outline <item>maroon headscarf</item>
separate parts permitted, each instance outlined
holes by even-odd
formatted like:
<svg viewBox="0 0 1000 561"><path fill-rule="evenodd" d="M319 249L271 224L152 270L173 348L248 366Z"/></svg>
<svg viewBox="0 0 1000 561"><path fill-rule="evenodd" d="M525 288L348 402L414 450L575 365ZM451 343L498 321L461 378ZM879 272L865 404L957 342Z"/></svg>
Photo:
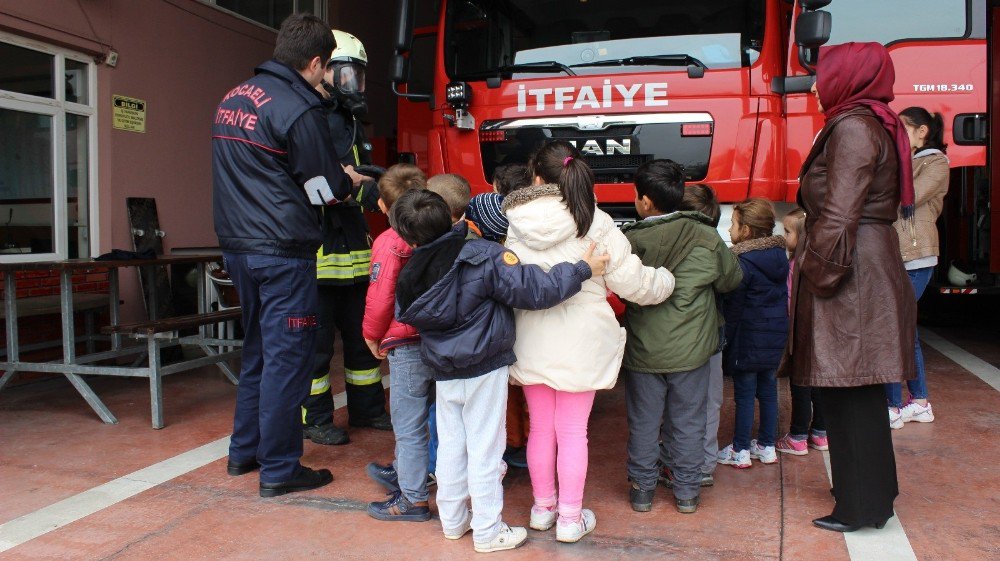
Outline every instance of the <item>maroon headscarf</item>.
<svg viewBox="0 0 1000 561"><path fill-rule="evenodd" d="M895 76L893 63L886 48L881 43L852 43L822 47L816 69L818 93L827 121L844 112L859 107L866 107L874 113L895 143L899 161L900 203L904 217L912 217L915 200L909 139L903 124L897 114L887 104L894 99L893 88Z"/></svg>

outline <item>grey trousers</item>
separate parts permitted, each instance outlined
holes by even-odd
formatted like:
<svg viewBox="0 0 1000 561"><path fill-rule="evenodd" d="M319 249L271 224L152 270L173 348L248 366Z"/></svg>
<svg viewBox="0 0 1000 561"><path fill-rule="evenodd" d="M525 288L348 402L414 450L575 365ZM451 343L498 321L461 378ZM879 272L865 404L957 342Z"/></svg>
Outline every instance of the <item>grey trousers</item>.
<svg viewBox="0 0 1000 561"><path fill-rule="evenodd" d="M717 456L719 451L718 436L721 406L723 401L724 383L722 364L722 352L712 355L709 360L710 374L708 386L706 430L704 439L705 455L705 462L701 473L710 475L714 473L717 465ZM661 431L660 462L673 470L674 468L665 444L672 429L669 418L665 411Z"/></svg>
<svg viewBox="0 0 1000 561"><path fill-rule="evenodd" d="M504 367L471 379L440 381L436 382L436 409L439 443L436 473L438 485L436 499L443 530L447 533L455 533L468 517L468 503L471 498L473 539L477 542L489 542L499 533L502 524L503 492L501 481L501 463L506 441L506 403L508 387L508 367Z"/></svg>
<svg viewBox="0 0 1000 561"><path fill-rule="evenodd" d="M677 499L691 499L699 496L701 473L704 463L704 440L707 416L706 409L710 368L708 362L693 371L663 374L627 372L626 403L629 430L627 470L629 478L643 490L653 490L657 484L659 451L659 439L664 415L669 419L671 429L665 443L671 459L674 479L673 492Z"/></svg>

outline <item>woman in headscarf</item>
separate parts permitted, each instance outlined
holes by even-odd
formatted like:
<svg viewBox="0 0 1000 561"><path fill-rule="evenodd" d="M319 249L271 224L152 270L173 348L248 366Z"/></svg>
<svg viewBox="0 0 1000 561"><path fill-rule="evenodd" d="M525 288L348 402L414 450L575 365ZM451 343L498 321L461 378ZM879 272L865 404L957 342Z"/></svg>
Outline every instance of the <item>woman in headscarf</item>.
<svg viewBox="0 0 1000 561"><path fill-rule="evenodd" d="M893 502L898 493L895 462L882 384L914 377L915 298L900 257L899 242L893 226L900 205L905 219L912 217L914 195L908 136L898 116L887 105L893 98L894 67L884 46L876 43L849 43L821 49L813 91L827 120L802 168L799 203L807 213L804 242L798 244L793 285L791 332L783 368L795 384L822 388L823 411L827 424L835 506L831 515L813 521L820 528L847 533L869 525L880 529L893 514Z"/></svg>

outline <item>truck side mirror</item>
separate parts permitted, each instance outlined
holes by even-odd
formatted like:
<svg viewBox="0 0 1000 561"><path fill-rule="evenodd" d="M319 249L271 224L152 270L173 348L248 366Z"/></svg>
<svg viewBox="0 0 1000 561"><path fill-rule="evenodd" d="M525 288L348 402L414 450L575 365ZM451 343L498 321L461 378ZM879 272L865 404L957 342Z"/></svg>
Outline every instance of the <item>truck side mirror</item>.
<svg viewBox="0 0 1000 561"><path fill-rule="evenodd" d="M800 46L812 49L817 48L829 41L831 35L832 19L830 12L820 11L802 12L798 18L796 24L795 36L796 42Z"/></svg>
<svg viewBox="0 0 1000 561"><path fill-rule="evenodd" d="M818 58L818 48L830 40L832 24L832 18L830 13L823 11L810 11L801 13L796 21L795 38L796 42L799 46L799 58L801 65L813 73Z"/></svg>
<svg viewBox="0 0 1000 561"><path fill-rule="evenodd" d="M800 0L800 4L802 7L803 11L809 11L822 9L831 3L831 0Z"/></svg>
<svg viewBox="0 0 1000 561"><path fill-rule="evenodd" d="M390 81L395 84L402 84L407 82L409 77L408 59L405 55L396 53L393 56L390 63Z"/></svg>

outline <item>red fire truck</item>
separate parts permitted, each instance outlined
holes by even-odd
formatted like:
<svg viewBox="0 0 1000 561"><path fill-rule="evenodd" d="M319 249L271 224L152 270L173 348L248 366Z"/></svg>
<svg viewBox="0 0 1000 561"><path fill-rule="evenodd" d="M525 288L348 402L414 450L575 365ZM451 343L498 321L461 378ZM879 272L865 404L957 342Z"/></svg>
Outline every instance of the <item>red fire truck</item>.
<svg viewBox="0 0 1000 561"><path fill-rule="evenodd" d="M634 218L632 174L642 162L667 157L685 166L688 181L710 184L725 204L756 195L781 203L795 203L799 168L824 120L809 90L818 45L873 40L887 45L896 66L895 109L916 105L944 114L953 179L941 222L942 254L938 283L945 290L966 292L996 289L1000 275L1000 251L989 254L991 241L1000 245L1000 201L987 166L989 120L997 118L987 76L992 75L987 36L997 9L984 0L717 0L695 2L684 0L400 0L391 75L399 102L397 145L402 161L414 162L430 173L457 173L469 179L477 192L487 190L497 165L523 161L548 139L564 139L576 144L597 176L598 205L622 222Z"/></svg>

